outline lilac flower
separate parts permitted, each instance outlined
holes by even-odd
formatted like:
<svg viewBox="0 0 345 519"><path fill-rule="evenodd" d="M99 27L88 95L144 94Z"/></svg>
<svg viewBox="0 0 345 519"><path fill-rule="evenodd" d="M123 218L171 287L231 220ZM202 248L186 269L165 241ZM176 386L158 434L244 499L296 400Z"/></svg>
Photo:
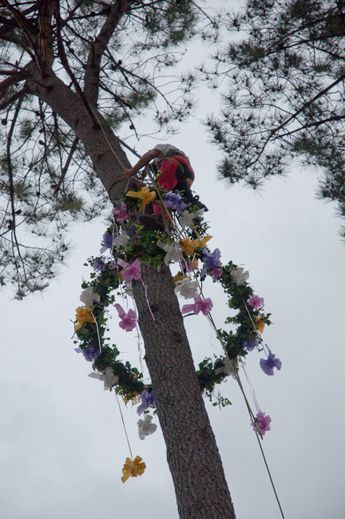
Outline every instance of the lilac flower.
<svg viewBox="0 0 345 519"><path fill-rule="evenodd" d="M140 261L137 257L132 263L128 263L120 259L117 261L118 263L122 268L121 274L124 281L140 280L141 276L141 266Z"/></svg>
<svg viewBox="0 0 345 519"><path fill-rule="evenodd" d="M97 359L101 353L99 348L89 346L86 350L82 350L83 355L86 360L91 362Z"/></svg>
<svg viewBox="0 0 345 519"><path fill-rule="evenodd" d="M206 298L202 299L199 295L194 298L195 303L191 304L184 305L182 308L182 313L188 313L193 312L197 314L201 312L205 315L209 314L213 306L212 300L210 298Z"/></svg>
<svg viewBox="0 0 345 519"><path fill-rule="evenodd" d="M127 207L125 203L123 201L118 207L114 207L112 212L117 222L121 224L122 223L126 220L127 220L129 216Z"/></svg>
<svg viewBox="0 0 345 519"><path fill-rule="evenodd" d="M281 360L278 358L269 350L269 353L267 359L260 359L260 365L263 371L268 375L274 375L274 368L275 368L280 371L281 367Z"/></svg>
<svg viewBox="0 0 345 519"><path fill-rule="evenodd" d="M263 412L259 411L256 416L253 422L252 423L253 430L262 436L264 436L267 431L271 430L270 423L271 425L271 417Z"/></svg>
<svg viewBox="0 0 345 519"><path fill-rule="evenodd" d="M258 309L263 308L264 304L264 299L256 295L254 295L248 300L248 304L251 308L256 309Z"/></svg>
<svg viewBox="0 0 345 519"><path fill-rule="evenodd" d="M101 258L96 257L96 258L93 259L93 269L96 271L101 272L105 271L107 267L105 263L103 262Z"/></svg>
<svg viewBox="0 0 345 519"><path fill-rule="evenodd" d="M220 267L221 264L220 259L221 254L220 250L217 248L211 253L206 249L204 249L203 253L203 257L202 261L204 262L204 269L209 270L211 270Z"/></svg>
<svg viewBox="0 0 345 519"><path fill-rule="evenodd" d="M100 251L101 255L102 254L108 249L111 249L112 247L113 238L111 233L108 231L106 231L103 236L103 240L102 243L103 245Z"/></svg>
<svg viewBox="0 0 345 519"><path fill-rule="evenodd" d="M181 213L187 206L184 202L182 198L179 194L171 192L164 194L164 201L167 208L174 210L178 213Z"/></svg>
<svg viewBox="0 0 345 519"><path fill-rule="evenodd" d="M248 352L252 351L255 347L259 346L259 345L261 342L261 338L257 337L255 338L250 340L244 341L242 347Z"/></svg>
<svg viewBox="0 0 345 519"><path fill-rule="evenodd" d="M144 390L140 395L142 403L138 406L137 411L137 412L140 416L146 409L150 408L155 408L156 404L154 395L152 391Z"/></svg>
<svg viewBox="0 0 345 519"><path fill-rule="evenodd" d="M119 326L123 329L128 332L133 330L136 326L137 319L137 315L135 311L131 309L126 313L119 303L114 305L119 315L120 319Z"/></svg>

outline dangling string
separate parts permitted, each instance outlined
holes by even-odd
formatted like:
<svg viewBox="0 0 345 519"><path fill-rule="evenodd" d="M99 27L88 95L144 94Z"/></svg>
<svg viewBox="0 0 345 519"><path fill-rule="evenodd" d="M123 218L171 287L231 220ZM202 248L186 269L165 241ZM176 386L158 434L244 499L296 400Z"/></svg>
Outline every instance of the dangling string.
<svg viewBox="0 0 345 519"><path fill-rule="evenodd" d="M144 289L145 299L151 316L153 321L155 321L155 318L151 309L151 307L149 303L148 296L148 291L147 287L144 282L142 278L141 279L142 285Z"/></svg>
<svg viewBox="0 0 345 519"><path fill-rule="evenodd" d="M98 342L100 353L102 353L102 344L100 336L99 328L97 320L92 311L91 314L95 320L96 329Z"/></svg>
<svg viewBox="0 0 345 519"><path fill-rule="evenodd" d="M130 454L132 460L134 459L130 443L127 431L124 420L122 411L118 397L117 393L114 391L117 402L120 415L124 432L125 434L126 439Z"/></svg>

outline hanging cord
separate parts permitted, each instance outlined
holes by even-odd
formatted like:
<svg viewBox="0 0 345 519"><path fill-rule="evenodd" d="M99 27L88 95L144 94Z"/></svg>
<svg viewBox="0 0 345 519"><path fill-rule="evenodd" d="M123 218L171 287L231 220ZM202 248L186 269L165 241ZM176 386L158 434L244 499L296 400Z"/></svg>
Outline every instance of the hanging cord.
<svg viewBox="0 0 345 519"><path fill-rule="evenodd" d="M124 431L126 439L130 454L132 460L134 459L130 443L126 427L124 420L122 411L118 397L117 393L114 391L117 402L120 415Z"/></svg>

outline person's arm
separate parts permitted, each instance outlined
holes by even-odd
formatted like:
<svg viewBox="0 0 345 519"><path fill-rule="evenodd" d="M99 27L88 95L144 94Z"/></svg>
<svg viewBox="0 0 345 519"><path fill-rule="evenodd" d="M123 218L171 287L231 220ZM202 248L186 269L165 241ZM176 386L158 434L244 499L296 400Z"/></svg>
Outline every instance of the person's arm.
<svg viewBox="0 0 345 519"><path fill-rule="evenodd" d="M130 177L135 175L145 166L155 158L157 158L161 153L161 151L156 149L152 149L145 153L132 168L128 169L125 169L123 173L126 177Z"/></svg>

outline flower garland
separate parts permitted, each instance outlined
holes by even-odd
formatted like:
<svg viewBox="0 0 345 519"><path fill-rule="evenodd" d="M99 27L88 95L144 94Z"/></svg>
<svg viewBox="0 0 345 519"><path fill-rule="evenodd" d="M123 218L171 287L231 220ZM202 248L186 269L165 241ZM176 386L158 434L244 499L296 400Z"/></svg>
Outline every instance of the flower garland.
<svg viewBox="0 0 345 519"><path fill-rule="evenodd" d="M77 349L92 364L93 372L89 375L102 381L106 390L113 390L127 402L138 404L137 413L145 415L138 422L139 439L143 439L157 429L148 410L156 408L152 384L144 382L142 371L121 360L119 350L106 336L108 329L108 308L113 306L118 314L120 327L127 332L137 329L137 315L134 309L125 310L117 300L118 296L127 301L132 298L132 283L141 282L141 264L147 264L159 269L164 265L177 264L179 269L174 277L176 295L194 302L183 305L181 311L184 316L201 313L208 318L223 349L224 354L205 359L199 364L196 374L202 391L215 405L224 406L232 404L227 398L215 393L215 387L231 375L236 379L243 391L239 376L239 369L248 353L255 349L265 356L259 360L264 374L273 375L275 369L281 370L281 362L261 340L264 327L271 324L270 315L264 312L264 299L256 295L248 283L249 273L232 262L222 265L220 249L210 250L208 244L212 237L207 234L208 226L203 217L205 207L197 198L185 197L183 193L162 191L154 185L129 190L120 204L113 209L113 222L104 234L100 256L88 260L88 264L94 268L89 281L82 284L83 291L80 298L85 305L76 309L75 329ZM211 312L213 305L211 299L203 295L203 282L207 276L221 285L228 298L228 306L237 311L236 315L227 318L225 323L235 326L236 330L224 330L216 327ZM245 396L254 431L262 438L270 428L271 418L257 407L257 415L253 413ZM122 482L142 474L146 467L138 455L134 460L131 453L131 458L127 458L123 470Z"/></svg>

